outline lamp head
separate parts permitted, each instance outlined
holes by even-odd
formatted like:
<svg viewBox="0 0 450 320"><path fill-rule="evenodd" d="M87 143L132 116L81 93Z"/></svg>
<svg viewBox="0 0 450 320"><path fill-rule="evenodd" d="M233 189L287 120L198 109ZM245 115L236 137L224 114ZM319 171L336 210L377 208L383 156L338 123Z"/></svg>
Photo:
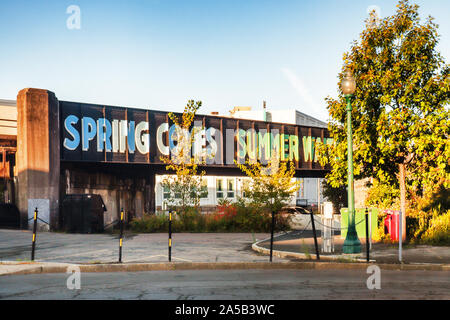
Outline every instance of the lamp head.
<svg viewBox="0 0 450 320"><path fill-rule="evenodd" d="M345 71L344 77L341 83L341 88L344 95L353 95L356 89L356 82L350 70L346 70L348 71Z"/></svg>

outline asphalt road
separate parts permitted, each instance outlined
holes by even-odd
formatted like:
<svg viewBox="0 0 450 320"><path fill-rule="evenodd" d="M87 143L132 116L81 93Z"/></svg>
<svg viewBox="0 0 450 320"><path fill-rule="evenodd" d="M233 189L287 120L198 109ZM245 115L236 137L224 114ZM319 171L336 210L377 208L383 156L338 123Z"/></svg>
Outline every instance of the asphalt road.
<svg viewBox="0 0 450 320"><path fill-rule="evenodd" d="M198 300L213 299L229 299L234 300L265 299L269 300L286 299L353 299L450 299L450 272L440 271L395 271L381 270L381 289L368 290L366 282L369 276L364 270L203 270L199 271L162 271L127 273L123 272L111 273L81 273L80 281L81 289L67 290L67 274L42 274L0 277L0 299L164 299Z"/></svg>

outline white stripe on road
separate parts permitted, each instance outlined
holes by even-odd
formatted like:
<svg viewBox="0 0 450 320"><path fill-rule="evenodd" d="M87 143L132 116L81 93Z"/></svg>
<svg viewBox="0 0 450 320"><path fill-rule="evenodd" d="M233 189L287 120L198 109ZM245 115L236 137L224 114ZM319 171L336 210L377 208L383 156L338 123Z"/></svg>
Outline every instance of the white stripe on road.
<svg viewBox="0 0 450 320"><path fill-rule="evenodd" d="M42 261L50 259L57 259L71 257L83 255L88 255L94 253L98 253L108 251L108 252L112 250L105 249L101 249L103 250L90 251L79 253L67 255L54 257L48 257L43 259L35 260L38 261Z"/></svg>
<svg viewBox="0 0 450 320"><path fill-rule="evenodd" d="M125 262L129 262L142 261L148 259L154 258L155 257L159 257L168 258L167 255L154 255L150 256L147 256L135 259L130 260L126 260ZM174 257L172 255L172 259L175 259L188 262L192 262L192 260L190 260Z"/></svg>

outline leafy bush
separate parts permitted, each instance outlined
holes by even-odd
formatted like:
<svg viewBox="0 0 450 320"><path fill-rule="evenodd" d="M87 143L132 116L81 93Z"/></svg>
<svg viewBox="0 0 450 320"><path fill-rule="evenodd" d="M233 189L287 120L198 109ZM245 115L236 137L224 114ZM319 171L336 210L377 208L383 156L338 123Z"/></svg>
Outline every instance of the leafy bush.
<svg viewBox="0 0 450 320"><path fill-rule="evenodd" d="M137 218L133 219L130 223L130 227L133 231L138 232L160 232L168 229L168 218L163 214L156 214L152 215L144 214L143 218Z"/></svg>
<svg viewBox="0 0 450 320"><path fill-rule="evenodd" d="M416 209L410 209L407 213L406 221L407 239L410 243L420 244L441 245L450 245L450 210L443 214L439 214L439 211L435 210L428 212ZM381 213L378 217L378 227L373 235L373 240L377 242L383 242L388 243L392 242L389 234L385 233L384 220L387 214Z"/></svg>
<svg viewBox="0 0 450 320"><path fill-rule="evenodd" d="M435 188L434 192L422 196L410 194L410 206L407 210L406 215L406 221L407 239L410 243L425 244L443 244L450 245L448 226L449 222L448 215L450 211L450 195L449 190L444 188L441 184ZM381 211L384 209L399 209L399 190L392 186L380 183L376 181L370 189L366 201L366 205L370 205L377 206ZM378 227L373 237L375 241L391 242L389 235L385 233L384 226L384 221L385 215L380 214Z"/></svg>
<svg viewBox="0 0 450 320"><path fill-rule="evenodd" d="M173 231L175 232L190 231L195 232L205 226L205 217L203 216L194 208L189 207L185 209L184 213L180 214L174 214Z"/></svg>
<svg viewBox="0 0 450 320"><path fill-rule="evenodd" d="M269 232L271 227L272 215L266 210L268 209L260 206L260 205L249 203L244 199L240 198L234 205L237 211L234 220L237 227L241 230L245 232L253 231L254 232ZM275 214L275 231L283 231L289 229L289 224L288 217L284 215L280 214Z"/></svg>
<svg viewBox="0 0 450 320"><path fill-rule="evenodd" d="M377 207L383 209L393 209L399 207L399 196L400 194L398 189L391 185L378 182L379 181L375 180L371 188L369 189L367 197L365 202L366 206L371 207Z"/></svg>
<svg viewBox="0 0 450 320"><path fill-rule="evenodd" d="M439 214L447 212L450 208L450 189L444 187L443 182L442 184L435 186L434 192L429 193L419 198L415 199L417 203L418 208L424 211L435 211L439 213Z"/></svg>
<svg viewBox="0 0 450 320"><path fill-rule="evenodd" d="M335 188L334 188L328 180L324 179L322 183L323 189L323 196L329 201L333 203L333 209L335 213L339 213L341 208L343 207L347 207L348 205L348 197L347 186L345 185Z"/></svg>
<svg viewBox="0 0 450 320"><path fill-rule="evenodd" d="M260 209L247 205L243 202L239 202L234 204L227 204L219 205L217 213L211 214L201 214L194 208L188 209L184 214L173 214L172 228L173 232L269 232L271 227L271 215L260 211ZM131 229L136 232L167 232L168 228L168 217L164 214L156 214L154 215L144 215L144 217L133 220L130 224ZM275 231L289 230L288 218L282 215L276 215L276 220Z"/></svg>
<svg viewBox="0 0 450 320"><path fill-rule="evenodd" d="M374 233L373 233L372 237L375 242L380 242L391 243L392 241L390 237L390 234L386 233L385 230L384 221L387 215L387 214L382 211L382 212L378 214L378 226Z"/></svg>
<svg viewBox="0 0 450 320"><path fill-rule="evenodd" d="M422 235L421 238L421 242L424 243L434 245L440 245L438 244L449 245L450 243L450 209L445 214L433 216L429 221L428 227Z"/></svg>
<svg viewBox="0 0 450 320"><path fill-rule="evenodd" d="M434 213L432 212L427 212L417 209L409 209L407 212L406 222L407 220L407 236L410 242L415 243L420 243L422 236L427 230Z"/></svg>

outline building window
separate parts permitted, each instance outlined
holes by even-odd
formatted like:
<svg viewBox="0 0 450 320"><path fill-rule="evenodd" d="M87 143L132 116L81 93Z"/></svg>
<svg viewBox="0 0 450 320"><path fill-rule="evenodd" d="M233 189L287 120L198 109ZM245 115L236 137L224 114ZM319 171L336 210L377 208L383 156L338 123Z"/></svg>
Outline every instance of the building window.
<svg viewBox="0 0 450 320"><path fill-rule="evenodd" d="M239 179L240 185L241 195L243 198L247 198L248 196L246 192L245 191L249 186L249 181L245 179Z"/></svg>
<svg viewBox="0 0 450 320"><path fill-rule="evenodd" d="M207 180L208 179L204 178L202 179L201 188L200 193L201 191L200 197L203 198L208 198L208 185Z"/></svg>
<svg viewBox="0 0 450 320"><path fill-rule="evenodd" d="M170 197L170 190L168 186L163 186L163 199L169 199Z"/></svg>
<svg viewBox="0 0 450 320"><path fill-rule="evenodd" d="M219 200L220 199L224 198L224 194L223 181L222 179L217 179L216 182L216 196Z"/></svg>
<svg viewBox="0 0 450 320"><path fill-rule="evenodd" d="M227 179L227 198L234 198L235 194L235 180L233 179Z"/></svg>

